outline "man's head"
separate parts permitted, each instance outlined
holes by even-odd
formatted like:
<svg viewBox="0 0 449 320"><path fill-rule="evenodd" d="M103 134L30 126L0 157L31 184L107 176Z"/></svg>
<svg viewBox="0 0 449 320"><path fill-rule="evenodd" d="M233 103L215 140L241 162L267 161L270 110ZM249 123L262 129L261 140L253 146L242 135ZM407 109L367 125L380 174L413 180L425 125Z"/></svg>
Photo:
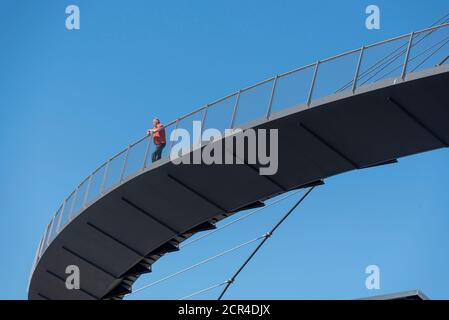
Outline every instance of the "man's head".
<svg viewBox="0 0 449 320"><path fill-rule="evenodd" d="M160 122L158 118L154 118L153 121L153 126L155 126L159 124Z"/></svg>

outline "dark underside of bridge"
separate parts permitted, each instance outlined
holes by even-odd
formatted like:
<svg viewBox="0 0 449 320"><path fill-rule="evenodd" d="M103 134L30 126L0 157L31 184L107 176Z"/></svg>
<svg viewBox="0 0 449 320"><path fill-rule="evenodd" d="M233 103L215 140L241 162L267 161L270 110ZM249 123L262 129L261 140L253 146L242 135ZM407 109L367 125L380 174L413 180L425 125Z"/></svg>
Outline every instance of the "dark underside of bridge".
<svg viewBox="0 0 449 320"><path fill-rule="evenodd" d="M131 286L140 275L150 272L153 263L165 254L176 250L179 243L198 232L214 228L216 222L240 210L263 205L263 201L289 190L300 188L334 175L356 169L394 162L397 158L449 146L449 69L445 65L419 74L393 85L391 81L361 88L355 93L336 95L312 103L311 107L299 106L274 115L269 121L257 120L248 127L279 129L279 161L277 174L269 176L259 175L259 164L221 165L176 165L168 161L163 161L134 177L108 193L81 212L55 239L41 257L32 276L29 291L29 299L120 299L131 291ZM81 276L81 290L69 290L65 288L66 269L68 265L79 265Z"/></svg>

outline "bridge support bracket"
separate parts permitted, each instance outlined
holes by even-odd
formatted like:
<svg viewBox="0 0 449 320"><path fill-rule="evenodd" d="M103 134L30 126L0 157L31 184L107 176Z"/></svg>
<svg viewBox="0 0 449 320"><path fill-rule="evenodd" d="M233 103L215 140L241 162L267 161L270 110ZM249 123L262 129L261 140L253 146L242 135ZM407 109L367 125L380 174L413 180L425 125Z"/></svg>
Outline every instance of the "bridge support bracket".
<svg viewBox="0 0 449 320"><path fill-rule="evenodd" d="M299 125L302 128L312 136L324 145L329 149L331 150L341 158L343 159L354 167L355 168L359 170L360 166L352 160L342 152L332 145L327 141L315 132L313 131L307 126L304 123L300 122Z"/></svg>
<svg viewBox="0 0 449 320"><path fill-rule="evenodd" d="M364 169L377 167L387 165L399 163L397 159L392 159L390 160L389 160L373 164L364 166L360 169Z"/></svg>
<svg viewBox="0 0 449 320"><path fill-rule="evenodd" d="M145 215L151 219L164 227L169 230L176 235L177 235L181 232L179 232L172 227L166 223L162 221L146 210L143 209L134 203L130 200L124 197L123 197L120 199L135 209L139 212Z"/></svg>
<svg viewBox="0 0 449 320"><path fill-rule="evenodd" d="M386 98L388 102L389 102L400 110L408 117L417 124L430 135L440 143L444 146L449 147L449 143L446 141L429 127L425 124L416 116L394 98L390 96Z"/></svg>

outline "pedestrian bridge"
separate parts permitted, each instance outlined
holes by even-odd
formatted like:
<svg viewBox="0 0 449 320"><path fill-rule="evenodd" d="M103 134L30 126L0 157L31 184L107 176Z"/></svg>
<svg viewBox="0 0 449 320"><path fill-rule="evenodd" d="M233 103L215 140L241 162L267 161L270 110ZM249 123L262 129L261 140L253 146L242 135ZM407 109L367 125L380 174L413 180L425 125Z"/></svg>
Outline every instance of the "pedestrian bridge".
<svg viewBox="0 0 449 320"><path fill-rule="evenodd" d="M169 158L171 144L167 144L161 160L150 164L153 145L147 135L108 160L94 171L69 194L56 211L39 244L30 277L28 299L121 299L132 290L132 285L140 275L150 272L153 264L166 253L178 250L179 244L196 233L214 228L217 222L241 210L262 206L266 200L288 191L314 185L331 176L354 170L395 162L398 158L449 146L449 23L441 25L366 46L306 65L240 90L204 106L166 125L167 138L173 130L184 129L191 132L193 120L202 121L202 129L215 128L221 131L230 128L278 129L279 138L278 171L273 175L259 175L260 163L232 165L220 164L174 165ZM80 290L67 290L65 284L67 265L79 266L82 279ZM223 153L236 157L235 151L224 148Z"/></svg>

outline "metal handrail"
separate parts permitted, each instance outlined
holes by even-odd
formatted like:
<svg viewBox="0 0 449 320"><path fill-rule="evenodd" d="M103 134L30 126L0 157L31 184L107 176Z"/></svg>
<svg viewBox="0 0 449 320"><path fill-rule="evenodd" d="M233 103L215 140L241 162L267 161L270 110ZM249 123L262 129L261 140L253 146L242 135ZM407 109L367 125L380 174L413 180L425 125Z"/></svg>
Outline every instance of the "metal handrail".
<svg viewBox="0 0 449 320"><path fill-rule="evenodd" d="M449 26L449 22L392 38L368 45L320 60L269 78L239 90L198 108L170 122L164 126L164 130L176 124L176 130L181 121L214 105L236 96L236 101L234 105L230 127L233 128L241 94L254 88L273 81L268 107L266 114L267 119L271 116L273 99L276 91L276 84L279 79L308 68L315 68L310 85L306 103L308 107L313 99L316 78L319 73L319 66L327 62L335 60L352 54L359 53L354 78L350 80L352 83L351 90L353 94L357 86L357 81L359 77L360 67L365 53L368 49L392 42L402 39L409 38L400 78L404 79L407 73L407 65L410 60L410 52L413 47L413 40L416 36L426 32L432 32ZM111 162L117 159L125 153L125 158L118 183L112 187L117 187L127 180L125 175L128 153L132 148L146 139L150 139L148 147L146 148L144 164L142 165L141 170L148 169L147 163L151 142L149 135L145 135L103 163L97 168L85 179L77 187L64 201L64 205L71 198L71 208L69 209L64 206L59 206L47 227L37 252L35 261L33 265L33 270L45 250L51 242L64 228L69 222L61 226L62 215L68 214L68 222L72 219L77 212L73 212L80 188L87 182L88 184L85 194L81 195L83 199L79 211L85 209L88 205L87 201L93 177L100 172L101 169L105 169L101 182L98 196L102 196L106 192L110 191L111 187L109 189L105 187L109 169ZM54 229L52 225L59 212L60 215L55 235L47 234ZM207 119L207 110L201 119ZM447 58L440 63L444 63ZM70 211L65 212L66 208Z"/></svg>

